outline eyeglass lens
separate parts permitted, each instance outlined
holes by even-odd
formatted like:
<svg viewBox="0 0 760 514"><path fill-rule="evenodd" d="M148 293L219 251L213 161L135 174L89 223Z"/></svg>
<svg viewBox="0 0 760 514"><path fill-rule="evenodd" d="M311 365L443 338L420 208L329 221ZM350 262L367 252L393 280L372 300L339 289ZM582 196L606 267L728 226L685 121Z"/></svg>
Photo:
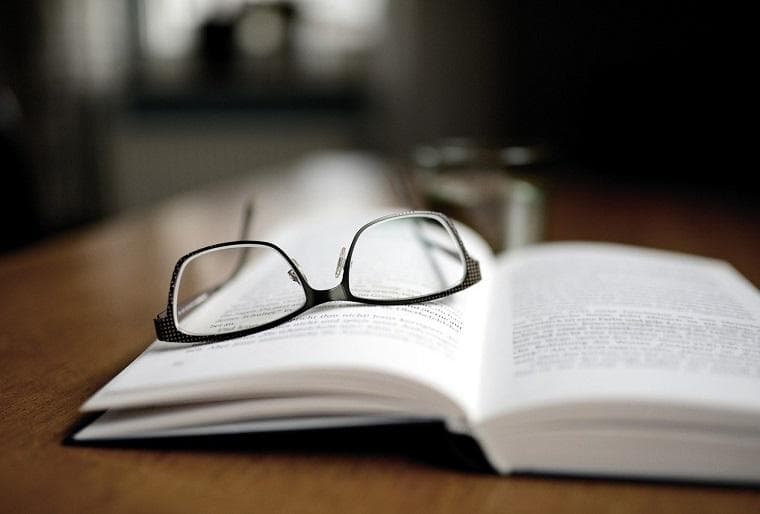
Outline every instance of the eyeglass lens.
<svg viewBox="0 0 760 514"><path fill-rule="evenodd" d="M275 249L262 245L243 245L213 249L196 255L186 261L178 277L175 300L175 316L180 332L193 335L223 334L257 327L282 318L296 311L306 303L306 297L303 287L289 262Z"/></svg>
<svg viewBox="0 0 760 514"><path fill-rule="evenodd" d="M466 269L465 260L459 243L446 225L436 217L419 215L406 217L391 218L372 225L362 232L356 241L349 265L349 291L358 298L377 300L407 300L440 293L458 285L463 281Z"/></svg>

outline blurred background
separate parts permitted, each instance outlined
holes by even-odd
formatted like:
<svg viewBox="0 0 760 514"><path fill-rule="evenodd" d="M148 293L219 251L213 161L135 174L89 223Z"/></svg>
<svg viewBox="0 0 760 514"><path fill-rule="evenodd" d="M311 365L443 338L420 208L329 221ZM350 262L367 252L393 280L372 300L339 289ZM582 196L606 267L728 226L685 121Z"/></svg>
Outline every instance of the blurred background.
<svg viewBox="0 0 760 514"><path fill-rule="evenodd" d="M324 149L368 150L396 162L406 162L417 145L452 137L468 137L485 145L530 150L510 155L508 165L545 179L598 181L603 184L684 190L757 209L753 152L750 73L754 59L742 21L749 15L727 4L662 1L656 2L566 2L378 0L65 0L7 1L0 4L0 164L3 180L0 192L0 252L17 248L51 234L149 204L179 192L198 188Z"/></svg>

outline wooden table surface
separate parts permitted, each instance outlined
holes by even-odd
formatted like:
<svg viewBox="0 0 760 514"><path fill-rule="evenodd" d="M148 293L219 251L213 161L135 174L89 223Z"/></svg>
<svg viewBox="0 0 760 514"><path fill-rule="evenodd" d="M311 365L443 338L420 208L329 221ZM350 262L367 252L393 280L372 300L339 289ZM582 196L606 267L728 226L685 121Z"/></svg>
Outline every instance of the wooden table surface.
<svg viewBox="0 0 760 514"><path fill-rule="evenodd" d="M269 201L258 217L259 225L289 209L282 174L254 175L245 185L227 184L210 191L186 195L162 204L54 238L18 252L0 257L0 337L2 410L0 428L0 512L291 512L350 511L375 512L675 512L760 512L760 489L702 485L527 476L501 477L464 470L447 448L445 433L433 426L327 434L284 434L117 447L76 447L62 442L73 426L81 420L78 410L83 401L137 355L153 339L151 317L162 308L171 267L179 255L202 244L235 237L239 205L252 190ZM760 215L752 205L734 205L716 196L635 189L589 183L550 187L547 216L547 238L610 240L709 255L729 260L756 285L760 283Z"/></svg>

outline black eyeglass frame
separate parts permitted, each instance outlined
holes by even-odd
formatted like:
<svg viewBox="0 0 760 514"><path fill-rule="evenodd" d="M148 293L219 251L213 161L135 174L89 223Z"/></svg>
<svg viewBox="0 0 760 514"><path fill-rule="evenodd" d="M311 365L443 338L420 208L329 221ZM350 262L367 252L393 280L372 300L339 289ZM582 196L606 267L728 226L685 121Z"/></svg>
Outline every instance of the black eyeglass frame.
<svg viewBox="0 0 760 514"><path fill-rule="evenodd" d="M469 255L455 226L447 216L433 211L412 211L383 216L366 223L354 235L345 258L341 281L335 286L329 289L315 289L309 284L296 261L275 244L266 241L250 240L232 241L214 244L197 249L181 257L176 263L170 282L167 307L154 318L155 333L158 339L165 342L190 343L213 343L250 335L264 331L286 322L319 305L334 301L348 301L373 305L409 305L431 301L448 296L468 288L481 280L481 274L479 262ZM179 276L185 262L202 253L222 248L247 245L269 247L277 252L286 260L297 277L306 297L303 305L298 309L282 317L255 327L224 333L204 335L187 334L179 329L177 325L175 303L175 294ZM357 242L362 233L374 225L393 219L407 217L428 217L438 220L450 231L457 243L465 264L465 273L458 284L440 292L402 300L363 298L352 293L349 286L350 274L350 263ZM244 219L244 227L249 222ZM251 215L248 209L246 216Z"/></svg>

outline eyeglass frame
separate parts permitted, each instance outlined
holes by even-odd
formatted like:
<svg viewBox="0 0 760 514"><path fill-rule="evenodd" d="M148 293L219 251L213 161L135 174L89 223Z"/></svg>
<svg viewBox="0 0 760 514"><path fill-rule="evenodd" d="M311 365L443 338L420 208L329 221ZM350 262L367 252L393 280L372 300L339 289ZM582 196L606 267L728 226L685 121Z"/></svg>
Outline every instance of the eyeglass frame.
<svg viewBox="0 0 760 514"><path fill-rule="evenodd" d="M155 331L158 340L171 343L213 343L246 336L265 331L288 321L319 305L334 301L350 301L362 304L375 305L409 305L427 302L446 297L468 288L481 280L480 263L468 253L461 238L452 221L444 214L433 211L408 211L383 216L370 221L361 227L354 235L342 265L339 269L342 273L341 282L328 289L315 289L308 282L296 261L274 243L257 240L239 240L218 243L199 248L181 257L175 265L170 282L167 307L154 318ZM295 311L275 320L253 327L225 333L202 335L187 334L179 330L176 319L179 309L175 309L175 294L179 276L185 262L202 253L223 248L243 245L268 247L279 253L292 268L305 295L305 303ZM349 286L350 264L357 241L363 232L374 225L393 219L418 216L433 218L443 223L454 237L464 258L465 270L464 276L458 284L440 292L407 299L374 299L357 296L352 293ZM245 233L249 224L251 210L249 205L244 217L243 232Z"/></svg>

